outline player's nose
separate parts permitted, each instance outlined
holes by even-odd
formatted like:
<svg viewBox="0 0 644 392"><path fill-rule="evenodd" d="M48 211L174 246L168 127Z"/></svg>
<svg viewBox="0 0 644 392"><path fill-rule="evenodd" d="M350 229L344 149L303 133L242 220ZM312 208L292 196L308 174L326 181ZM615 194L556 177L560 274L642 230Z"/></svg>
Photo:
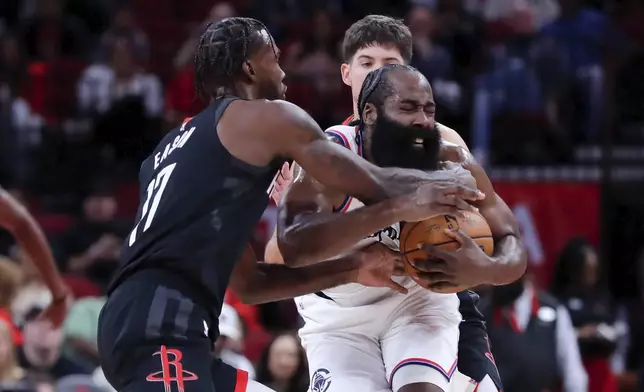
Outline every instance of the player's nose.
<svg viewBox="0 0 644 392"><path fill-rule="evenodd" d="M417 127L422 128L432 128L434 120L433 117L428 115L424 112L419 112L414 120L413 126Z"/></svg>

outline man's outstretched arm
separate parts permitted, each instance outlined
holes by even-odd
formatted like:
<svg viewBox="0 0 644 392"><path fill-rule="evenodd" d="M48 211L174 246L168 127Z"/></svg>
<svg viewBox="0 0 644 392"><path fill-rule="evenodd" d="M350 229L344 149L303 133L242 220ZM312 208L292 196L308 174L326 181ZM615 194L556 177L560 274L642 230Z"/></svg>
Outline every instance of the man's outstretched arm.
<svg viewBox="0 0 644 392"><path fill-rule="evenodd" d="M396 262L398 256L382 246L373 246L346 256L321 262L305 267L293 268L277 263L258 262L251 247L248 246L235 267L230 281L231 287L244 303L251 304L257 304L293 298L299 296L316 292L352 282L360 283L367 286L388 287L405 294L407 290L390 279L392 275L400 275L402 271Z"/></svg>
<svg viewBox="0 0 644 392"><path fill-rule="evenodd" d="M57 314L50 314L53 323L59 326L64 318L64 310L70 293L63 281L57 269L51 250L43 233L36 221L20 203L4 189L0 188L0 226L4 227L13 235L20 246L33 261L53 297L52 305L61 305L62 311Z"/></svg>

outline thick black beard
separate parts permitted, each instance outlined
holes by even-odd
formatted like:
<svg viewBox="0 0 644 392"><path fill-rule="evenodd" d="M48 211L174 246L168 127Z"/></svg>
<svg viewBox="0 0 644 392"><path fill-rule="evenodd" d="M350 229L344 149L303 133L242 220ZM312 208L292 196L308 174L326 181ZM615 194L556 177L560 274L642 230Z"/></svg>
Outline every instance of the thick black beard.
<svg viewBox="0 0 644 392"><path fill-rule="evenodd" d="M381 112L371 134L370 153L373 163L381 167L391 167L410 168L424 170L437 170L439 166L439 157L441 137L436 125L433 129L422 128L414 126L406 126L387 118ZM423 140L422 145L415 142L419 139Z"/></svg>

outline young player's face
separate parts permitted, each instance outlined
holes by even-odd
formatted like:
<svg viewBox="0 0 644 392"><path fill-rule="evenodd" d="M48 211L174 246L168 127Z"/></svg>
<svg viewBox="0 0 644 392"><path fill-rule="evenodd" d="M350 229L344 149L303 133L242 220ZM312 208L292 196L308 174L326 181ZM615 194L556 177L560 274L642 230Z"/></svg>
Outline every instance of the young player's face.
<svg viewBox="0 0 644 392"><path fill-rule="evenodd" d="M254 58L249 61L252 67L252 71L251 76L255 78L255 81L259 86L261 97L270 100L281 99L285 98L286 87L283 82L285 75L279 64L279 58L280 52L278 46L274 46L272 38L266 30L261 30L259 33L264 41L262 47Z"/></svg>
<svg viewBox="0 0 644 392"><path fill-rule="evenodd" d="M343 82L347 85L351 87L353 100L355 104L357 102L360 91L367 74L371 71L388 64L404 64L404 61L399 51L394 46L383 46L375 44L362 48L357 51L349 63L342 64L341 71Z"/></svg>

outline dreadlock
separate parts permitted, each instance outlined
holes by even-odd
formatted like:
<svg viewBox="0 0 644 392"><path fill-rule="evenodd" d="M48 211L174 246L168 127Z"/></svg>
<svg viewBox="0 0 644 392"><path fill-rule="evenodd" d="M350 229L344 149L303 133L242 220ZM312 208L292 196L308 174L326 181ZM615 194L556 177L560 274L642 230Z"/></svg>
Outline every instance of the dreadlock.
<svg viewBox="0 0 644 392"><path fill-rule="evenodd" d="M254 18L236 17L230 17L217 22L209 22L201 36L195 57L195 86L197 93L205 99L212 97L216 98L225 94L226 89L232 88L234 79L241 71L243 63L249 60L259 49L264 41L259 33L262 29L268 31L264 24ZM271 43L275 51L275 46L271 35Z"/></svg>
<svg viewBox="0 0 644 392"><path fill-rule="evenodd" d="M372 103L378 107L381 107L384 103L387 97L392 93L393 87L389 77L390 73L397 70L409 72L418 72L415 68L407 65L395 64L389 64L372 71L367 75L362 85L358 98L357 106L358 112L361 118L367 103Z"/></svg>

